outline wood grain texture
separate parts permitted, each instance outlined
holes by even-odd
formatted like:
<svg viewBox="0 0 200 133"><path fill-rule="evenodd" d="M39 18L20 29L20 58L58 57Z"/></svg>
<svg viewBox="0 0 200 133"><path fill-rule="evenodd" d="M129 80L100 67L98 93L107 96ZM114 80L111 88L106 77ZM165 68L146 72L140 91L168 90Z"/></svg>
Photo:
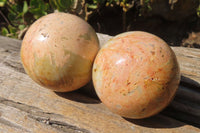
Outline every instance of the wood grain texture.
<svg viewBox="0 0 200 133"><path fill-rule="evenodd" d="M196 87L200 88L200 49L191 48L179 47L172 47L172 48L176 55L179 63L180 65L181 72L182 76L182 81L186 83L190 84Z"/></svg>
<svg viewBox="0 0 200 133"><path fill-rule="evenodd" d="M21 64L19 53L20 49L21 41L15 40L0 36L0 132L55 132L57 133L61 132L74 133L87 133L91 132L98 133L107 133L111 132L116 133L135 133L140 132L157 133L161 132L182 133L189 133L193 132L196 133L200 132L200 129L185 123L176 120L170 117L173 117L174 110L179 111L183 108L187 107L191 109L181 112L187 113L189 110L191 116L199 116L198 108L199 102L200 91L197 88L199 84L199 75L192 76L192 74L184 75L187 79L192 80L195 84L188 82L184 82L186 83L178 88L177 96L168 109L168 111L147 119L141 120L126 119L112 113L97 99L91 98L77 91L68 93L56 93L42 87L33 82L25 73ZM105 42L112 37L98 33L102 45ZM182 99L196 104L195 106L191 106L187 103L182 101ZM192 70L185 67L184 72ZM195 66L198 62L197 60L193 65ZM188 87L191 83L194 87ZM176 110L177 104L181 104ZM198 61L199 57L194 55ZM190 97L194 94L195 98ZM184 57L189 59L192 57ZM199 71L198 66L196 71ZM170 115L169 117L164 114ZM195 55L199 51L198 49ZM191 95L187 95L188 92Z"/></svg>

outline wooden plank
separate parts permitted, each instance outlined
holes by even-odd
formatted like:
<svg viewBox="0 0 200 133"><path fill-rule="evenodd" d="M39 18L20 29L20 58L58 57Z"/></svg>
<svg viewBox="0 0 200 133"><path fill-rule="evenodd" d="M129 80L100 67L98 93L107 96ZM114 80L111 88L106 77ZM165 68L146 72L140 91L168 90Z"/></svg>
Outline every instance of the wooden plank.
<svg viewBox="0 0 200 133"><path fill-rule="evenodd" d="M137 132L173 132L180 132L184 133L191 132L200 132L200 130L194 127L187 125L183 123L161 115L158 115L149 119L144 120L140 121L123 119L123 118L110 112L103 104L97 102L97 100L90 99L80 94L76 94L75 92L67 93L60 95L59 93L55 93L49 90L43 88L34 83L28 76L24 74L3 66L0 66L0 73L1 77L5 77L0 79L1 85L1 89L0 93L1 101L9 101L7 102L0 102L7 106L13 107L24 112L29 113L28 118L35 120L41 123L41 120L45 121L49 121L48 123L52 124L65 126L66 125L71 125L68 127L74 127L78 130L85 132L114 132L119 133L123 132L130 133L134 131ZM22 122L26 122L26 118L20 116L22 123L18 123L19 120L14 118L19 115L17 113L13 115L11 111L12 117L9 117L9 120L26 129L30 128ZM8 115L5 116L6 109L5 111L0 111L3 116L8 117ZM86 100L79 100L80 97ZM46 128L39 127L44 130Z"/></svg>
<svg viewBox="0 0 200 133"><path fill-rule="evenodd" d="M200 88L200 49L191 48L179 47L172 47L172 48L176 54L178 61L180 65L182 76L182 81L186 82L187 84L194 85L196 87Z"/></svg>
<svg viewBox="0 0 200 133"><path fill-rule="evenodd" d="M125 119L117 115L110 112L99 100L91 98L77 92L63 93L55 93L36 84L25 74L21 64L19 55L20 45L21 41L6 38L0 36L0 115L0 131L8 131L13 129L17 132L25 131L30 132L38 131L45 132L55 131L56 132L81 132L85 133L90 132L114 132L118 133L124 132L128 133L137 132L176 132L186 133L195 132L200 132L200 129L186 124L160 114L148 119L140 120ZM191 97L183 96L188 93L180 86L177 96L186 98L187 99L191 99ZM104 41L110 37L99 34L101 44ZM195 76L198 78L191 79L198 83L199 74ZM196 98L197 104L199 100L197 93ZM188 90L197 91L192 88L187 88ZM192 75L186 75L190 80ZM197 111L193 116L200 114ZM176 102L171 102L174 103L179 102L175 97ZM32 123L32 128L28 125ZM189 71L191 69L185 69ZM196 58L199 59L198 55Z"/></svg>

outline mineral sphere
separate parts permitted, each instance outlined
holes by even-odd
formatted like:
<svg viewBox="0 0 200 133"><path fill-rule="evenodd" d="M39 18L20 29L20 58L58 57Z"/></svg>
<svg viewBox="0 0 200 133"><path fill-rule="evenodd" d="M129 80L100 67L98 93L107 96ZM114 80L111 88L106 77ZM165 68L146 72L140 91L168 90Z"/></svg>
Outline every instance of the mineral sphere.
<svg viewBox="0 0 200 133"><path fill-rule="evenodd" d="M152 34L144 32L138 31L128 32L120 34L116 36L107 42L98 53L95 59L93 67L92 77L94 85L96 92L100 99L111 111L120 115L124 117L138 119L149 117L153 115L158 113L168 105L175 95L177 89L179 84L180 79L180 75L179 66L175 55L171 48L164 41L158 37Z"/></svg>
<svg viewBox="0 0 200 133"><path fill-rule="evenodd" d="M96 33L90 25L86 22L80 18L74 15L65 13L53 13L40 18L35 22L34 22L28 30L23 40L21 48L21 57L22 63L26 72L34 81L43 86L58 92L66 92L70 91L75 90L83 86L91 80L92 74L92 65L95 57L99 49L99 42Z"/></svg>

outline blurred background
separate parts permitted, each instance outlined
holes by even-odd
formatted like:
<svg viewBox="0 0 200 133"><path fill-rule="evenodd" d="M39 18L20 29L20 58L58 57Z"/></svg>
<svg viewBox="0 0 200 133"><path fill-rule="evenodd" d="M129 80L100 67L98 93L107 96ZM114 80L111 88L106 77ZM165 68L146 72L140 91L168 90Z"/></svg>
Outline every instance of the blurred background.
<svg viewBox="0 0 200 133"><path fill-rule="evenodd" d="M79 16L88 22L97 32L106 34L111 35L116 35L123 32L128 31L133 31L137 30L146 31L154 34L160 37L166 41L169 45L174 46L179 46L200 48L200 0L0 0L0 33L1 35L13 38L22 39L30 25L36 20L41 17L50 13L57 12L66 12L70 13L75 14Z"/></svg>

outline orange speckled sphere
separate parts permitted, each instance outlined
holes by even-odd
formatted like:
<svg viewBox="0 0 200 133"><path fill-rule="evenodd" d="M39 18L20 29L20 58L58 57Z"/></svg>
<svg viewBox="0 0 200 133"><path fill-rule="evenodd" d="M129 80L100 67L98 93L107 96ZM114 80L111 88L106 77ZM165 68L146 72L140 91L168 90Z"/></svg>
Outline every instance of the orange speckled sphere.
<svg viewBox="0 0 200 133"><path fill-rule="evenodd" d="M65 13L52 13L41 18L31 25L26 34L23 40L21 48L21 59L26 72L34 81L43 86L52 90L60 92L65 92L75 90L83 86L91 80L92 74L92 65L95 57L99 49L99 42L96 34L92 27L86 22L77 16Z"/></svg>
<svg viewBox="0 0 200 133"><path fill-rule="evenodd" d="M158 113L168 105L173 98L178 87L180 80L180 75L179 66L175 55L171 48L160 38L152 34L144 32L138 31L133 32L127 32L116 36L107 42L98 53L93 66L93 72L92 76L95 89L98 95L101 100L111 111L120 115L124 117L138 119L149 117L153 115Z"/></svg>

